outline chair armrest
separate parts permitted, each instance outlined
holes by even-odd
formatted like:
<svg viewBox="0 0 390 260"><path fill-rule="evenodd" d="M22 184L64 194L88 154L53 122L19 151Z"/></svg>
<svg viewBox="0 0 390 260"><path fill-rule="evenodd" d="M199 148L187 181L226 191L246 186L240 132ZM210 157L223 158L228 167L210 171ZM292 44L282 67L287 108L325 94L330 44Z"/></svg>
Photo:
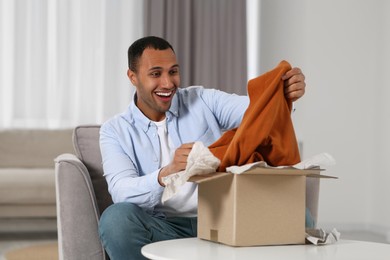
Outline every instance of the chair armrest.
<svg viewBox="0 0 390 260"><path fill-rule="evenodd" d="M87 169L83 163L73 154L62 154L55 159L55 176L56 190L57 218L59 253L60 259L105 259L105 253L99 237L98 228L98 223L100 216L92 183Z"/></svg>

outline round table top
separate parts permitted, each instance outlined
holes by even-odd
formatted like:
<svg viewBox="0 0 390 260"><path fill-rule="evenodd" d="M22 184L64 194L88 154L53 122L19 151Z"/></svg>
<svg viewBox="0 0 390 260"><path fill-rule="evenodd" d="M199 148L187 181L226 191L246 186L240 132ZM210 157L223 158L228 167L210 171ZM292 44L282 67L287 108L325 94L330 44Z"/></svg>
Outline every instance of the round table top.
<svg viewBox="0 0 390 260"><path fill-rule="evenodd" d="M309 244L305 245L260 246L252 247L233 247L196 238L185 238L158 242L147 245L142 248L142 254L149 259L162 260L215 260L244 259L248 260L253 259L268 259L266 260L281 259L298 260L307 259L314 260L318 259L325 260L386 260L390 259L390 244L348 240L341 240L334 244L318 246Z"/></svg>

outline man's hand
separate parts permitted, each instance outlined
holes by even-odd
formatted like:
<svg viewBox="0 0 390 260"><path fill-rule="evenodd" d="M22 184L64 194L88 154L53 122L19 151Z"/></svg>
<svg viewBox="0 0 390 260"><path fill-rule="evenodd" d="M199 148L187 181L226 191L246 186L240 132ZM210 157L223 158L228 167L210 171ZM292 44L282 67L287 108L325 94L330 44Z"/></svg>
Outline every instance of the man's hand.
<svg viewBox="0 0 390 260"><path fill-rule="evenodd" d="M163 182L162 183L162 178L171 174L176 173L180 171L185 170L187 163L187 159L190 152L194 144L195 143L185 143L187 144L183 144L175 150L175 152L174 157L170 164L169 164L161 169L158 176L158 181L161 186L165 186Z"/></svg>
<svg viewBox="0 0 390 260"><path fill-rule="evenodd" d="M305 81L305 77L301 70L301 69L294 67L296 68L293 68L287 72L282 77L283 82L284 80L284 89L285 97L293 102L300 98L304 95L305 91L306 84Z"/></svg>

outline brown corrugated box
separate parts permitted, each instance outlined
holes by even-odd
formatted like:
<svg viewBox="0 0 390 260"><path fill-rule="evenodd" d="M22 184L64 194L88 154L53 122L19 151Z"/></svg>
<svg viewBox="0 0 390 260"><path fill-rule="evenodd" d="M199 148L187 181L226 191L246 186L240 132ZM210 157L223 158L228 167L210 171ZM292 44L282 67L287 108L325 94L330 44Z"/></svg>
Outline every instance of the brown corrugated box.
<svg viewBox="0 0 390 260"><path fill-rule="evenodd" d="M233 246L279 245L284 244L305 244L305 203L306 177L324 177L333 178L333 177L321 175L319 169L309 170L266 168L256 168L241 174L234 174L225 172L194 176L190 180L198 183L198 238L205 239Z"/></svg>

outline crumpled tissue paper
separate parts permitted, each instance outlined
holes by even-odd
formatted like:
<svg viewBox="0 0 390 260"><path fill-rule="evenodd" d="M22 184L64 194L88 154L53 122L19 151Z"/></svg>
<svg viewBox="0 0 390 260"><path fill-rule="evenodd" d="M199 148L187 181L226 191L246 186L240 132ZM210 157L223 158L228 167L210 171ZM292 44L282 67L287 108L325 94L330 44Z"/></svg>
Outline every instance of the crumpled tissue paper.
<svg viewBox="0 0 390 260"><path fill-rule="evenodd" d="M330 154L326 153L320 153L302 161L302 162L296 164L292 166L269 166L266 162L262 161L260 161L240 166L231 166L226 168L226 171L232 173L236 174L240 174L257 167L270 168L277 168L281 169L285 168L286 169L291 168L304 170L302 169L311 169L320 167L321 168L335 165L336 161L335 160Z"/></svg>
<svg viewBox="0 0 390 260"><path fill-rule="evenodd" d="M340 238L341 234L334 228L331 232L327 232L322 229L306 229L306 240L311 243L315 245L320 245L333 244L340 240Z"/></svg>
<svg viewBox="0 0 390 260"><path fill-rule="evenodd" d="M163 203L174 196L179 190L179 187L186 183L189 178L194 175L199 175L208 174L216 171L220 163L220 160L212 154L208 148L204 146L202 142L195 142L189 155L187 159L187 165L185 170L177 173L172 174L163 178L162 180L165 185L165 188L162 197L162 201Z"/></svg>

